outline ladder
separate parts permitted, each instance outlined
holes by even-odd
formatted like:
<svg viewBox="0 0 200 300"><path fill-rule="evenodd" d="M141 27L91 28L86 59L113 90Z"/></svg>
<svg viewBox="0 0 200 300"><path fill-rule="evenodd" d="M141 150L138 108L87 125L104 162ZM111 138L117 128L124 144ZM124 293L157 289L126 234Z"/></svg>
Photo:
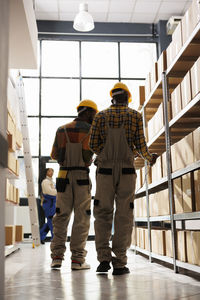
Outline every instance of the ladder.
<svg viewBox="0 0 200 300"><path fill-rule="evenodd" d="M28 125L28 120L26 111L26 107L24 89L23 79L21 75L19 75L17 79L16 87L19 103L20 116L21 130L23 138L23 146L24 156L25 168L27 187L28 198L29 212L31 224L32 242L32 244L33 248L40 245L40 239L39 226L38 215L37 204L35 195L33 175L32 162L32 158L30 150L29 136Z"/></svg>

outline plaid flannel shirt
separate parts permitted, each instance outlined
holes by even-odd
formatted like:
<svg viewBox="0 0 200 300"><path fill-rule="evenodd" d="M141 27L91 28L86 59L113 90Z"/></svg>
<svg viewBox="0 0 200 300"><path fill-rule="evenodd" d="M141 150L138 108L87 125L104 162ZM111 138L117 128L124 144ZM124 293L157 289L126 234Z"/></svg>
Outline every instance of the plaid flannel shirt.
<svg viewBox="0 0 200 300"><path fill-rule="evenodd" d="M107 109L100 112L96 115L93 121L91 131L90 141L89 145L91 149L95 154L99 155L103 149L106 141L106 121L111 128L119 128L124 121L124 126L126 134L127 141L130 148L133 152L135 156L139 153L142 157L150 162L152 160L152 156L149 152L146 143L144 135L143 128L142 115L138 112L130 108L126 105L118 104L114 104Z"/></svg>
<svg viewBox="0 0 200 300"><path fill-rule="evenodd" d="M82 121L77 118L72 122L58 128L56 134L51 154L52 159L56 159L61 166L64 162L66 146L67 141L64 129L65 126L71 143L78 143L82 140L85 135L89 133L91 126L89 123ZM93 154L89 147L89 140L90 136L89 135L83 140L82 145L82 149L83 159L87 167L92 163L92 158Z"/></svg>

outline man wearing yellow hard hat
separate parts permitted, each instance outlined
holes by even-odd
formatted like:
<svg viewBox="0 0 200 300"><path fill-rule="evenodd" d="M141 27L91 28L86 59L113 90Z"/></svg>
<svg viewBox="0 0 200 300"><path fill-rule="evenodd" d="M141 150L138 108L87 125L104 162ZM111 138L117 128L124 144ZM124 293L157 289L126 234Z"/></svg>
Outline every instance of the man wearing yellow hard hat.
<svg viewBox="0 0 200 300"><path fill-rule="evenodd" d="M74 121L58 128L56 134L52 150L51 157L59 162L60 168L58 176L56 180L57 197L56 202L56 213L53 219L53 230L54 236L51 243L51 255L52 259L51 268L60 268L64 257L68 223L69 223L72 211L74 211L74 220L72 229L70 242L71 258L71 269L76 270L89 269L90 265L85 262L86 253L85 246L89 230L90 222L91 186L91 182L89 176L89 167L92 161L92 153L89 147L89 135L91 124L95 115L98 111L97 106L92 100L82 100L77 108L78 116Z"/></svg>
<svg viewBox="0 0 200 300"><path fill-rule="evenodd" d="M90 147L97 156L96 162L97 164L97 177L96 193L94 202L95 232L95 240L97 253L97 257L100 263L96 272L107 272L110 268L110 262L112 262L113 268L113 275L121 275L129 273L129 269L126 267L127 261L126 251L130 247L133 222L133 217L134 199L136 175L134 165L134 157L138 153L152 165L156 162L157 154L150 154L146 145L143 129L142 117L140 113L128 107L128 103L131 102L131 94L128 88L125 84L119 82L114 85L110 92L112 99L112 104L109 108L98 113L95 117L92 124L90 142ZM116 210L114 216L114 234L111 248L109 244L111 236L114 206L115 202Z"/></svg>

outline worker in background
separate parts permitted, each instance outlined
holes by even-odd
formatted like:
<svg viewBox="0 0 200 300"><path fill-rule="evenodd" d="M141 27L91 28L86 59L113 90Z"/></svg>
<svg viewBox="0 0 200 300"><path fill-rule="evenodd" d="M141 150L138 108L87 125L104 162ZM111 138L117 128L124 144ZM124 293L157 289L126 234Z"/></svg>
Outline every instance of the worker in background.
<svg viewBox="0 0 200 300"><path fill-rule="evenodd" d="M86 242L88 235L90 223L90 218L91 212L90 208L91 202L91 182L89 176L89 167L92 162L92 156L93 154L89 147L89 140L91 124L95 115L98 111L97 106L92 100L82 100L77 108L78 116L74 121L58 128L55 139L51 155L53 159L57 160L60 165L60 169L56 183L57 192L56 209L56 214L53 219L54 238L51 243L52 268L60 268L63 260L65 251L66 249L65 244L67 236L67 229L70 219L72 211L74 211L74 218L70 241L71 259L71 269L76 270L89 269L90 265L85 262L85 258L87 253L85 249Z"/></svg>
<svg viewBox="0 0 200 300"><path fill-rule="evenodd" d="M107 109L100 112L95 116L91 130L90 147L97 156L96 162L97 166L96 189L96 193L94 202L95 232L95 241L97 253L97 257L100 263L96 272L107 272L110 268L110 262L112 262L113 268L113 275L120 275L129 273L129 269L126 267L127 261L126 251L130 247L133 222L133 217L134 199L136 175L134 164L134 157L138 153L152 165L154 164L157 158L157 154L150 154L146 145L143 129L142 117L140 113L128 107L128 104L131 100L131 93L125 84L118 82L110 92L112 98L112 105ZM111 248L109 244L111 236L114 206L114 200L116 205L116 209L114 217L114 234Z"/></svg>
<svg viewBox="0 0 200 300"><path fill-rule="evenodd" d="M45 178L42 182L42 205L45 215L47 219L47 223L44 224L40 230L40 234L41 242L43 245L45 243L45 239L49 231L51 231L51 238L53 238L53 230L52 219L55 213L56 209L56 197L57 193L56 189L55 184L52 179L54 172L55 171L51 168L47 168L45 171Z"/></svg>

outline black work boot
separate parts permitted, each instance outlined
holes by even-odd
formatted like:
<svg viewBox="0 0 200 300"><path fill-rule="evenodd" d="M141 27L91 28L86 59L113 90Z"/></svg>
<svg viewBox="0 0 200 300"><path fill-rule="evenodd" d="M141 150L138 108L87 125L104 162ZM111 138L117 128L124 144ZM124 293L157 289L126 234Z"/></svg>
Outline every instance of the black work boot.
<svg viewBox="0 0 200 300"><path fill-rule="evenodd" d="M103 273L108 272L109 269L111 269L110 264L108 261L104 261L102 262L101 262L97 268L96 272L102 272Z"/></svg>
<svg viewBox="0 0 200 300"><path fill-rule="evenodd" d="M129 268L125 267L121 268L114 268L113 271L112 275L122 275L130 273L130 272Z"/></svg>

